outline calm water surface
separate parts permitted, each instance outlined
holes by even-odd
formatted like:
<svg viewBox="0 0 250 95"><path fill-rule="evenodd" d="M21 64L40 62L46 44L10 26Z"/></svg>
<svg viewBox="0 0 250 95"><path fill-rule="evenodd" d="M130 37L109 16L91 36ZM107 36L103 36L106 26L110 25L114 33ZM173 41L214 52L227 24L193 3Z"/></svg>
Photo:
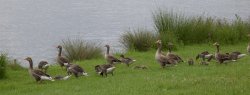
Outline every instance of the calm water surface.
<svg viewBox="0 0 250 95"><path fill-rule="evenodd" d="M80 38L89 41L100 42L103 44L111 44L113 53L122 50L121 46L118 41L120 35L129 28L137 28L139 27L153 30L152 13L159 8L177 11L177 12L181 12L187 15L205 15L217 17L219 18L234 19L234 14L239 14L244 20L250 17L250 0L0 0L0 51L7 51L12 58L16 58L23 63L22 66L27 66L23 60L27 55L33 57L35 63L41 60L47 60L52 64L56 58L57 52L56 46L64 39L71 38Z"/></svg>

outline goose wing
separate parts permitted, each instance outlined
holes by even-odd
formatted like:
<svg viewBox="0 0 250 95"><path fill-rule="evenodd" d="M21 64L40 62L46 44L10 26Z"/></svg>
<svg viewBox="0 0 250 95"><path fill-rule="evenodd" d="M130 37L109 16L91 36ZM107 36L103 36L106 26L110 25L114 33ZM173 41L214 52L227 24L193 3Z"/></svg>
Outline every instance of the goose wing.
<svg viewBox="0 0 250 95"><path fill-rule="evenodd" d="M200 54L206 55L210 53L207 51L205 51Z"/></svg>
<svg viewBox="0 0 250 95"><path fill-rule="evenodd" d="M70 69L74 72L77 73L79 72L82 73L84 72L83 68L78 65L72 65Z"/></svg>
<svg viewBox="0 0 250 95"><path fill-rule="evenodd" d="M60 57L59 55L57 60L60 65L60 66L64 66L64 63L69 63L71 62L67 59L61 56Z"/></svg>
<svg viewBox="0 0 250 95"><path fill-rule="evenodd" d="M37 77L44 76L51 77L49 75L40 70L33 70L33 71L32 75L35 76L39 76Z"/></svg>
<svg viewBox="0 0 250 95"><path fill-rule="evenodd" d="M171 64L168 62L168 58L165 56L161 55L159 59L160 62L166 64Z"/></svg>
<svg viewBox="0 0 250 95"><path fill-rule="evenodd" d="M109 55L107 60L110 62L122 62L120 60L110 55Z"/></svg>

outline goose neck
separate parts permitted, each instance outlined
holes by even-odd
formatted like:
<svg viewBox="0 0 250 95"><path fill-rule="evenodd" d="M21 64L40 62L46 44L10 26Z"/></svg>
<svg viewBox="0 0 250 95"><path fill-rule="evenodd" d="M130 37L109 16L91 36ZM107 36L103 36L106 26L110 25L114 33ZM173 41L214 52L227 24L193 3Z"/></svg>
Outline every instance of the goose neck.
<svg viewBox="0 0 250 95"><path fill-rule="evenodd" d="M29 66L30 64L29 69L33 70L33 61L31 60L29 60Z"/></svg>
<svg viewBox="0 0 250 95"><path fill-rule="evenodd" d="M59 48L59 51L58 56L61 56L62 50L62 48Z"/></svg>
<svg viewBox="0 0 250 95"><path fill-rule="evenodd" d="M107 47L106 55L107 54L109 54L109 49L111 48Z"/></svg>
<svg viewBox="0 0 250 95"><path fill-rule="evenodd" d="M219 52L219 45L216 46L217 52L218 54Z"/></svg>

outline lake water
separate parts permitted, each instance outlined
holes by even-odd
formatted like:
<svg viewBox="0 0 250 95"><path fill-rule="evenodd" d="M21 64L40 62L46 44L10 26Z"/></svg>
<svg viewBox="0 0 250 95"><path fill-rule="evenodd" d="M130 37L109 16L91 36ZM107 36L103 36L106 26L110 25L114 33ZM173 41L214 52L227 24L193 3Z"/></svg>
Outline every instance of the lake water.
<svg viewBox="0 0 250 95"><path fill-rule="evenodd" d="M219 18L234 19L236 13L244 19L250 18L250 0L0 0L0 51L6 51L12 58L16 58L21 62L23 66L27 66L26 62L23 59L28 56L32 57L35 63L41 60L47 60L52 64L56 58L57 52L56 46L64 39L71 38L80 38L89 41L101 42L103 44L110 44L113 52L121 51L122 49L118 41L121 34L130 28L144 28L152 30L154 29L152 19L152 12L160 8L183 13L186 15L205 15L217 17Z"/></svg>

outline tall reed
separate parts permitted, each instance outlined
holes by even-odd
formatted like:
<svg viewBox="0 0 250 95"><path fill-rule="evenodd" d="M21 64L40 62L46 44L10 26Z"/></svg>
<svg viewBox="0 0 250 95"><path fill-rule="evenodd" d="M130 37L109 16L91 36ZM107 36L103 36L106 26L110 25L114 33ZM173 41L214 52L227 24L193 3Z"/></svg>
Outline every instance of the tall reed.
<svg viewBox="0 0 250 95"><path fill-rule="evenodd" d="M71 61L75 61L89 59L97 58L102 56L102 51L100 45L100 44L88 42L83 41L85 40L77 39L66 39L68 40L63 40L62 43L63 46L65 51L63 53L66 57L67 58Z"/></svg>
<svg viewBox="0 0 250 95"><path fill-rule="evenodd" d="M241 41L247 41L247 33L250 32L250 28L249 24L250 22L244 21L237 15L236 14L236 19L232 21L230 21L223 19L218 19L210 17L200 16L185 16L185 15L172 12L164 11L157 11L159 12L155 12L153 16L155 28L158 33L160 34L160 38L166 43L167 42L177 42L179 43L190 44L205 43L217 41L221 43L229 44L233 44L237 43Z"/></svg>

